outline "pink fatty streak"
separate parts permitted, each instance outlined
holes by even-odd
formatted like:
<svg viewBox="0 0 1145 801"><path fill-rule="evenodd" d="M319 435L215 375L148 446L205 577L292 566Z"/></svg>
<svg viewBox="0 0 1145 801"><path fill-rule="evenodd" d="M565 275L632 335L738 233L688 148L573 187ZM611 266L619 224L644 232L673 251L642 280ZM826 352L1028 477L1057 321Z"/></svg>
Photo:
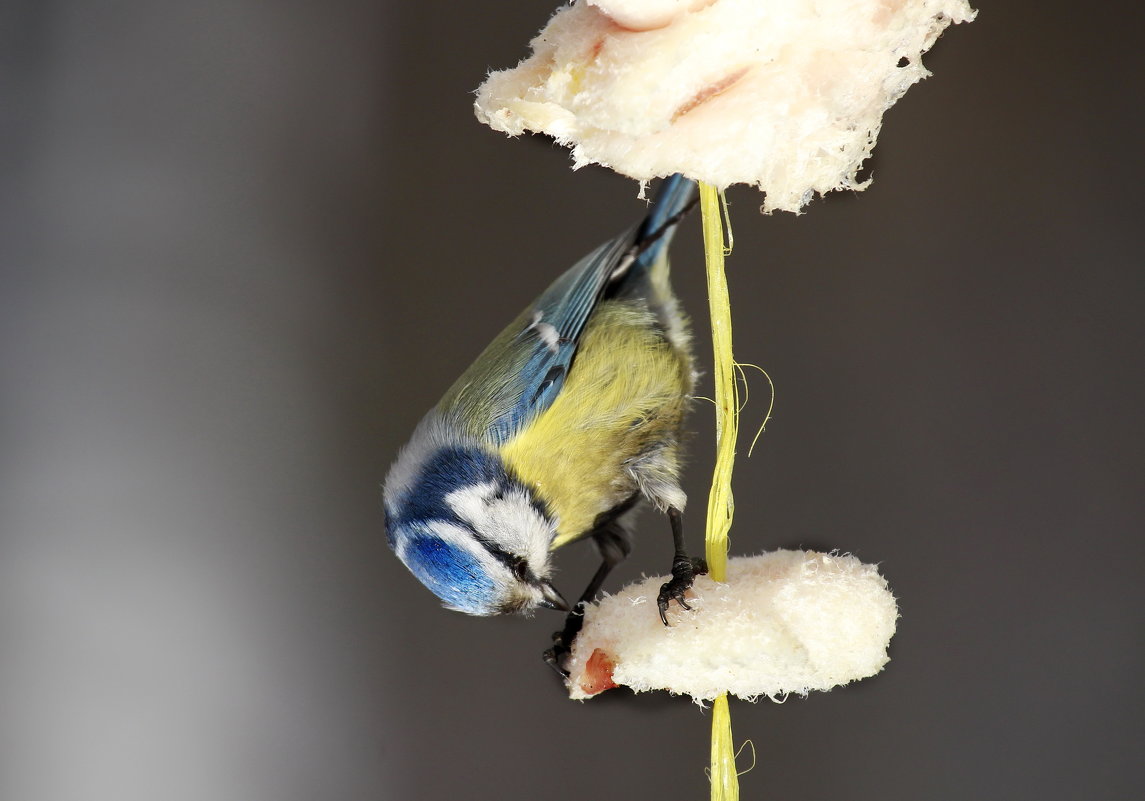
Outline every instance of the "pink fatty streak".
<svg viewBox="0 0 1145 801"><path fill-rule="evenodd" d="M749 66L744 66L702 89L690 99L678 107L671 117L673 123L682 116L692 111L699 106L731 88L736 83L748 72Z"/></svg>

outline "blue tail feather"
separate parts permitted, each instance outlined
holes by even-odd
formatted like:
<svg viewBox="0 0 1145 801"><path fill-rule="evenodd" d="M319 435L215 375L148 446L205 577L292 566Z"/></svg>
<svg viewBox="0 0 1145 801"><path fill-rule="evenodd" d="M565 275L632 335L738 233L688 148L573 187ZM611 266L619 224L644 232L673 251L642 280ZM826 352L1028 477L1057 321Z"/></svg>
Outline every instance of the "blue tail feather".
<svg viewBox="0 0 1145 801"><path fill-rule="evenodd" d="M683 213L694 201L697 191L696 182L677 172L664 180L658 190L650 212L639 228L636 240L637 244L651 237L659 237L638 256L639 266L645 269L654 264L670 243L675 233L676 226L672 220Z"/></svg>

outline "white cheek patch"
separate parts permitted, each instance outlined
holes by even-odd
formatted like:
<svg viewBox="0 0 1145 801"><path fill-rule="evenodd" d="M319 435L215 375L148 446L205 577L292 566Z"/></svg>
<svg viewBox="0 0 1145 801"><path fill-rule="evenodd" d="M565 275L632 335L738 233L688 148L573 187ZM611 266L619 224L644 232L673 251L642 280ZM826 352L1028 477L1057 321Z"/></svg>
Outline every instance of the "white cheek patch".
<svg viewBox="0 0 1145 801"><path fill-rule="evenodd" d="M495 498L497 487L492 482L462 488L446 495L445 501L456 514L487 540L508 553L523 557L539 578L548 578L549 546L555 533L553 525L534 506L525 492L514 490Z"/></svg>
<svg viewBox="0 0 1145 801"><path fill-rule="evenodd" d="M468 485L455 490L445 495L445 502L454 512L461 519L476 526L475 522L484 516L486 507L491 497L495 494L497 486L493 481L484 483Z"/></svg>
<svg viewBox="0 0 1145 801"><path fill-rule="evenodd" d="M489 519L501 533L507 550L525 557L530 567L539 578L548 578L549 545L555 534L553 525L541 515L523 491L513 491L489 504Z"/></svg>

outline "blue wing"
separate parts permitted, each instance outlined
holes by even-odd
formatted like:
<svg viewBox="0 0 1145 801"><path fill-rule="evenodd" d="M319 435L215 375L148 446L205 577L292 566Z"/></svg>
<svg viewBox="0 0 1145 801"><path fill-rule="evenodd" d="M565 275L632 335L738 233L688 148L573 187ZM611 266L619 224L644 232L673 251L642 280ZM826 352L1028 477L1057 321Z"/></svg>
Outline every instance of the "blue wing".
<svg viewBox="0 0 1145 801"><path fill-rule="evenodd" d="M595 249L554 282L523 315L502 332L453 387L440 406L463 428L479 438L499 445L513 436L531 419L549 407L561 391L573 361L585 326L597 304L619 287L644 276L670 242L676 223L692 202L695 192L694 182L677 174L665 180L645 221Z"/></svg>

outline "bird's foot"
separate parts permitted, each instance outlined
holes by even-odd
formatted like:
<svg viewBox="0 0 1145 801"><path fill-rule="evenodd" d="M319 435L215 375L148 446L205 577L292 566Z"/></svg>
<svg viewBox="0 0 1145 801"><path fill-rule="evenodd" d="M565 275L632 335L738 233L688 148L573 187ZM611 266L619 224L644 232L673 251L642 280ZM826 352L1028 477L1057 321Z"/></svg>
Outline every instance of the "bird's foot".
<svg viewBox="0 0 1145 801"><path fill-rule="evenodd" d="M703 558L679 557L674 560L672 567L672 579L662 585L658 597L659 614L664 625L668 626L667 612L670 602L674 599L683 610L692 610L685 598L686 591L692 587L696 575L707 574L707 565Z"/></svg>

